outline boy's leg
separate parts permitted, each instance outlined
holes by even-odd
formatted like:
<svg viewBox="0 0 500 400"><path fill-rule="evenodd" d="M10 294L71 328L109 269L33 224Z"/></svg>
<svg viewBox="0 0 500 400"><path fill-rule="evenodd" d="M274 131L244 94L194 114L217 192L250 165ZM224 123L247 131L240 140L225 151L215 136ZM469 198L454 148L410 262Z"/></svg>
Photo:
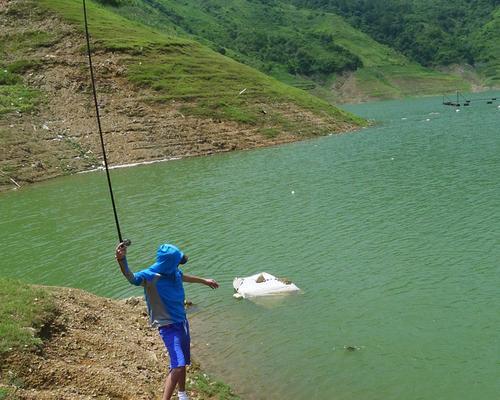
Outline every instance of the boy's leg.
<svg viewBox="0 0 500 400"><path fill-rule="evenodd" d="M179 375L178 386L178 390L181 392L185 392L186 382L186 367L180 367L182 370Z"/></svg>
<svg viewBox="0 0 500 400"><path fill-rule="evenodd" d="M184 358L185 365L190 365L191 361L190 360L190 337L189 324L186 319L182 327L183 329L183 336L181 344L180 344ZM181 375L178 383L180 392L185 392L186 376L186 369L185 367Z"/></svg>
<svg viewBox="0 0 500 400"><path fill-rule="evenodd" d="M168 375L165 382L165 386L162 400L170 400L173 393L177 384L179 384L179 391L185 391L186 370L185 366L181 367L173 368Z"/></svg>
<svg viewBox="0 0 500 400"><path fill-rule="evenodd" d="M165 387L163 396L163 400L169 400L173 393L177 384L180 392L185 392L186 374L186 365L190 365L190 343L189 326L187 321L183 322L185 323L175 324L160 328L159 332L167 348L170 358L170 372L167 377L165 383ZM187 398L185 394L183 393L183 398Z"/></svg>

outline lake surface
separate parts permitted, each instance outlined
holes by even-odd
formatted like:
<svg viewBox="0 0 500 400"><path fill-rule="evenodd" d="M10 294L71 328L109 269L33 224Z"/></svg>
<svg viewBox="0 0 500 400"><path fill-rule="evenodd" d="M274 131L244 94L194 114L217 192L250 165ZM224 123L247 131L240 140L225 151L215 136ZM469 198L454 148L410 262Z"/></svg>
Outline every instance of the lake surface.
<svg viewBox="0 0 500 400"><path fill-rule="evenodd" d="M500 391L500 108L480 101L458 111L441 105L441 98L385 102L346 107L359 115L379 121L378 125L353 134L339 135L278 147L185 160L111 171L123 235L133 240L128 262L135 271L152 263L157 245L168 240L177 244L191 257L184 271L217 279L222 287L216 291L196 285L187 285L187 296L197 305L191 316L195 355L205 367L247 399L336 399L340 400L495 399ZM114 262L116 234L104 173L92 173L54 180L0 196L0 274L33 283L78 287L109 297L140 295L142 291L128 285ZM257 303L233 298L232 279L264 271L290 279L302 289L302 294Z"/></svg>

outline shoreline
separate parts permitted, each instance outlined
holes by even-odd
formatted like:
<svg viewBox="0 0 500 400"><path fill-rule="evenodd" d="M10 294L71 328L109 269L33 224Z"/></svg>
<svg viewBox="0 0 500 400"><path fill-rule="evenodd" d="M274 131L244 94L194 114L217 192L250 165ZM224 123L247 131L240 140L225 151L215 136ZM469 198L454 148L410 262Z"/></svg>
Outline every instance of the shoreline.
<svg viewBox="0 0 500 400"><path fill-rule="evenodd" d="M292 143L301 142L328 136L349 134L358 132L374 124L374 121L367 120L367 126L347 126L344 130L331 132L315 136L301 137L291 134L287 136L281 135L271 140L263 138L259 141L248 143L244 146L234 148L230 147L214 148L203 151L196 151L196 149L186 149L184 153L168 157L158 158L151 158L140 161L134 161L113 165L108 165L109 170L128 168L144 165L149 165L195 157L205 157L225 153L230 153L238 151L249 151L264 148L268 148ZM102 171L106 170L102 164L97 167L80 170L65 174L41 174L34 179L29 181L23 180L17 180L0 169L0 175L3 176L8 183L0 184L0 195L7 192L21 190L25 187L29 187L35 184L45 182L57 178L89 173ZM483 90L475 91L471 91L471 93L482 93L497 92L499 89L491 88L480 88ZM421 95L397 100L405 101L405 99L435 97L440 97L435 95ZM374 100L366 102L346 103L347 104L356 105L374 102L380 102L386 100ZM103 164L103 160L99 162ZM107 149L107 152L111 150Z"/></svg>
<svg viewBox="0 0 500 400"><path fill-rule="evenodd" d="M183 158L181 157L172 157L170 158L166 158L157 160L153 160L140 162L122 164L110 166L108 166L108 170L127 168L144 165L148 165L165 162L179 160ZM101 166L99 167L87 170L76 172L76 174L84 174L88 173L101 171L105 171L105 166Z"/></svg>
<svg viewBox="0 0 500 400"><path fill-rule="evenodd" d="M2 361L0 385L0 395L3 391L17 400L64 400L96 398L103 399L151 400L160 398L168 368L168 357L161 339L156 330L149 326L144 299L135 297L119 300L97 296L83 290L73 288L36 286L32 288L41 288L48 293L54 303L54 310L46 316L38 332L31 328L33 335L42 339L42 344L31 349L19 349L10 351ZM202 370L197 361L188 367L187 390L192 400L217 398L231 400L239 399L226 384L212 379Z"/></svg>
<svg viewBox="0 0 500 400"><path fill-rule="evenodd" d="M180 160L197 157L207 157L221 154L232 153L240 151L250 151L259 149L275 147L293 143L297 143L329 136L349 134L358 132L367 127L364 126L355 126L345 130L337 132L333 132L322 135L302 138L298 138L291 135L286 139L272 141L271 143L263 142L247 147L232 149L222 149L206 152L200 152L188 153L181 155L157 159L152 159L138 162L134 162L112 165L107 164L109 170L129 168L145 165L150 165L154 164ZM77 171L69 174L63 174L51 176L42 176L35 180L28 182L24 181L23 184L13 183L11 177L0 170L0 174L7 178L12 182L12 186L0 185L0 194L15 191L21 190L25 187L31 187L37 184L60 178L96 172L105 171L104 164L94 168Z"/></svg>

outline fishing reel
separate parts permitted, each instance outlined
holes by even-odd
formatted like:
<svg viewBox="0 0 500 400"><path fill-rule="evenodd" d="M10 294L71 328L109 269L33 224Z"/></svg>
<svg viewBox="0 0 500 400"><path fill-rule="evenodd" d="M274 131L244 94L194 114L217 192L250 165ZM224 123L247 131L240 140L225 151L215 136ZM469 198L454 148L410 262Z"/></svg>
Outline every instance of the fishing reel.
<svg viewBox="0 0 500 400"><path fill-rule="evenodd" d="M126 246L124 247L129 247L132 243L130 239L125 239L122 241L122 245Z"/></svg>

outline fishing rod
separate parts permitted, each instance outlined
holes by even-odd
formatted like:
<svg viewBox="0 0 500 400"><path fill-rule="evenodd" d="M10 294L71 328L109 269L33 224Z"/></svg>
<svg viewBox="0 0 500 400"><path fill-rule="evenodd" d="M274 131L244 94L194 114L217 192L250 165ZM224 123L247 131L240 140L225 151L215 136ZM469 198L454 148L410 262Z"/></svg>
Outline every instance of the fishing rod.
<svg viewBox="0 0 500 400"><path fill-rule="evenodd" d="M123 240L120 228L118 216L114 197L108 165L100 118L96 89L91 53L90 38L88 27L87 11L86 6L86 1L83 0L83 9L87 49L89 66L94 102L95 106L97 123L99 132L102 151L108 185L115 221L119 242L127 246L131 246L131 240L127 239Z"/></svg>

